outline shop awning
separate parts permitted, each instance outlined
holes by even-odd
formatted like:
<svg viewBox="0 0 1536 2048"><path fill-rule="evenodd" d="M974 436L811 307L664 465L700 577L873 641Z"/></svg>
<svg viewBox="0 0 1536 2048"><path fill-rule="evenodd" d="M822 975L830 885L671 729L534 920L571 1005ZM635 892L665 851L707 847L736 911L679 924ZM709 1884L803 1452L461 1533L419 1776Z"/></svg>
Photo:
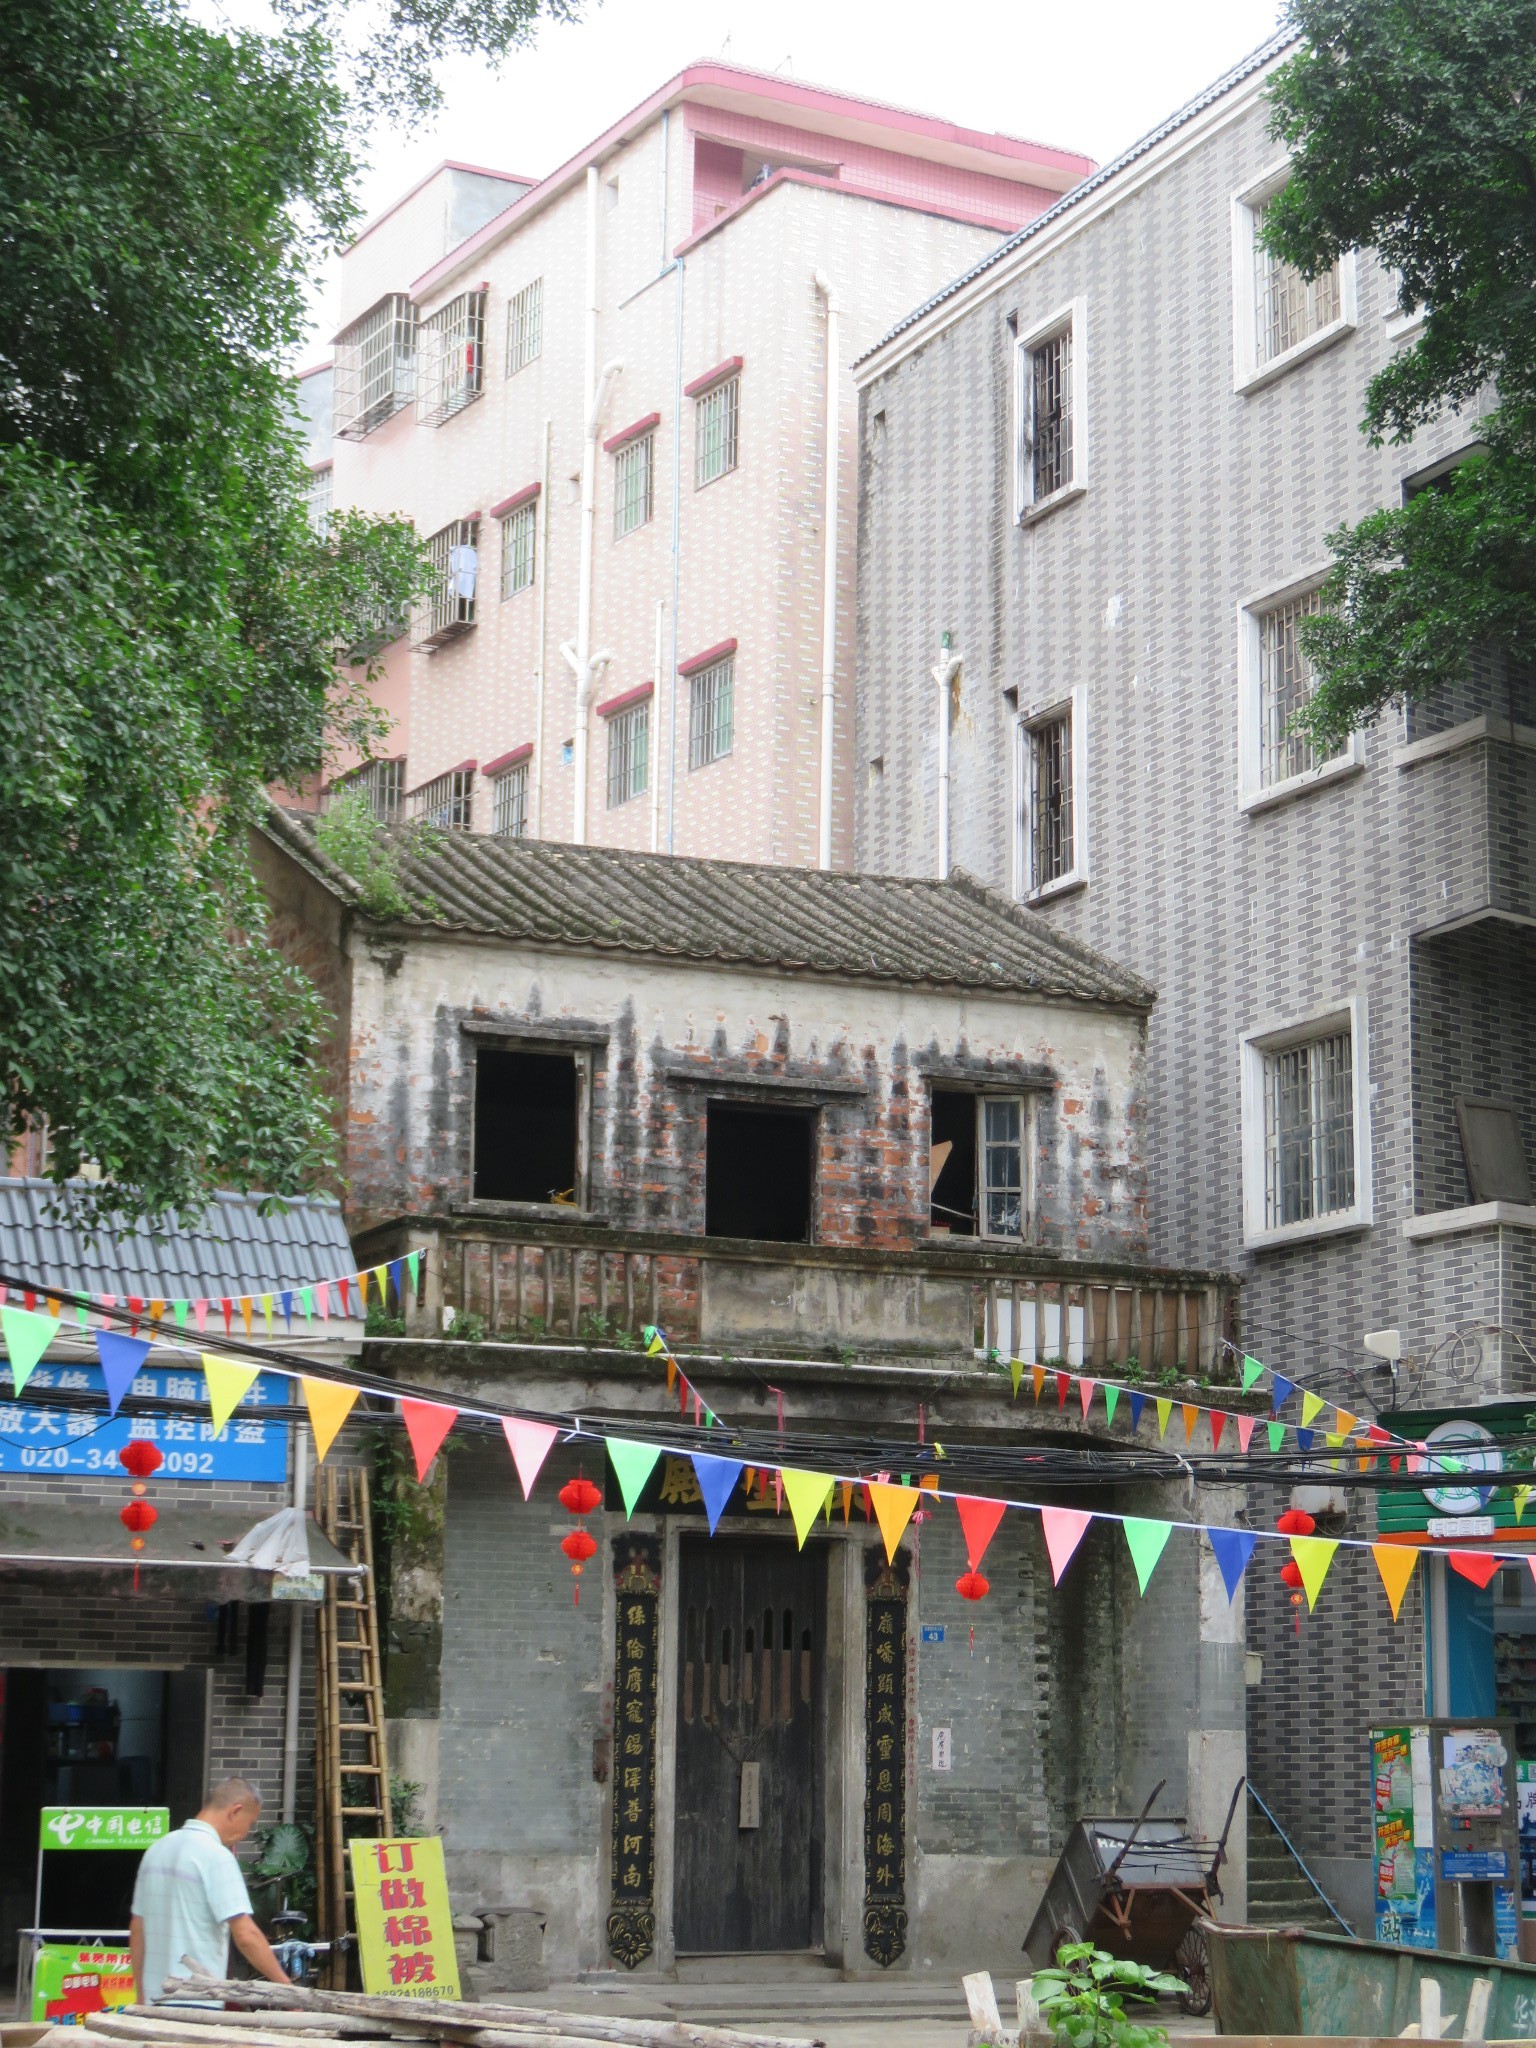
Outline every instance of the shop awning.
<svg viewBox="0 0 1536 2048"><path fill-rule="evenodd" d="M145 1538L145 1549L135 1552L112 1504L21 1499L12 1496L0 1501L0 1565L25 1566L176 1568L219 1571L246 1582L269 1582L272 1572L231 1560L229 1551L251 1532L250 1511L226 1506L155 1502L159 1517ZM358 1573L366 1569L351 1562L308 1518L306 1528L311 1572L322 1574Z"/></svg>

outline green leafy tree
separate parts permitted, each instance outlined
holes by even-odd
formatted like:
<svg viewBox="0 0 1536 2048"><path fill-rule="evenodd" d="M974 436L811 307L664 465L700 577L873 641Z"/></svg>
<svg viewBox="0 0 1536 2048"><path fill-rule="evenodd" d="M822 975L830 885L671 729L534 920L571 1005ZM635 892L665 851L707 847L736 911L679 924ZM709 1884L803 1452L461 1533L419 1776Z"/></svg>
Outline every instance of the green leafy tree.
<svg viewBox="0 0 1536 2048"><path fill-rule="evenodd" d="M1117 1958L1087 1942L1065 1942L1057 1949L1055 1965L1036 1972L1032 1990L1042 2015L1061 2048L1166 2048L1168 2036L1163 2028L1128 2015L1125 2003L1143 2007L1154 2005L1159 1996L1182 1994L1187 1988L1181 1979L1148 1966Z"/></svg>
<svg viewBox="0 0 1536 2048"><path fill-rule="evenodd" d="M495 58L529 33L541 0L390 0L357 37L341 0L291 0L279 36L202 27L177 0L10 0L0 92L0 953L0 1147L46 1121L58 1178L97 1161L104 1199L137 1214L196 1208L217 1184L295 1193L334 1174L334 1132L310 1057L323 1021L311 987L272 952L249 861L248 829L269 787L302 787L344 746L368 751L383 729L366 691L382 618L399 617L425 588L423 553L407 522L337 515L316 531L306 511L309 477L286 365L304 338L312 272L353 221L354 144L369 114L434 103L429 57L472 46Z"/></svg>
<svg viewBox="0 0 1536 2048"><path fill-rule="evenodd" d="M1265 217L1264 241L1312 277L1353 247L1372 248L1397 275L1402 310L1425 312L1420 331L1371 382L1363 427L1374 443L1402 440L1449 408L1487 404L1474 451L1435 487L1328 536L1336 567L1325 590L1326 614L1302 628L1319 684L1300 721L1322 751L1331 751L1396 697L1418 698L1461 680L1475 651L1490 648L1521 669L1536 661L1536 0L1291 0L1289 18L1306 42L1273 80L1273 130L1292 152L1292 177Z"/></svg>

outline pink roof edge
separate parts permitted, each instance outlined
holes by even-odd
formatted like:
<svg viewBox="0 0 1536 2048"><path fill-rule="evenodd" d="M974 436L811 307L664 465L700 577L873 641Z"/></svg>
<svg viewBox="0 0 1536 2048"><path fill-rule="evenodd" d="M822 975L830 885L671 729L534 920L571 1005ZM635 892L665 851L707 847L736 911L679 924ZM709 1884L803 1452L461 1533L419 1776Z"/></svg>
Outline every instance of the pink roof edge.
<svg viewBox="0 0 1536 2048"><path fill-rule="evenodd" d="M1064 191L1099 167L1088 156L1015 137L973 129L943 119L777 75L708 60L689 65L514 201L410 284L411 295L418 295L504 233L514 212L523 206L533 211L613 147L627 139L664 109L698 90L737 88L802 111L864 123L921 141L971 149L1016 164L1056 173L1047 190ZM1068 185L1057 182L1065 174Z"/></svg>

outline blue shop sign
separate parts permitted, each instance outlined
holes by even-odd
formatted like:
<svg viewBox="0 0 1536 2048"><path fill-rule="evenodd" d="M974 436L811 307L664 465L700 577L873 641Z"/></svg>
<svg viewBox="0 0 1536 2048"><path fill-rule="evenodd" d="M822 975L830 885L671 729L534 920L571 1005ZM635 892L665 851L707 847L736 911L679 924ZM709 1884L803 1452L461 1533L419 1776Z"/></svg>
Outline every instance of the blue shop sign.
<svg viewBox="0 0 1536 2048"><path fill-rule="evenodd" d="M34 1407L22 1400L0 1403L0 1473L124 1475L117 1454L133 1438L155 1443L165 1458L154 1479L283 1482L287 1476L287 1423L263 1417L261 1410L286 1405L289 1385L283 1375L260 1374L229 1422L215 1435L207 1410L207 1388L199 1367L146 1367L131 1381L130 1394L184 1403L186 1412L105 1419L105 1387L97 1364L45 1364L35 1367L26 1389L72 1389L98 1395L103 1406L86 1409Z"/></svg>

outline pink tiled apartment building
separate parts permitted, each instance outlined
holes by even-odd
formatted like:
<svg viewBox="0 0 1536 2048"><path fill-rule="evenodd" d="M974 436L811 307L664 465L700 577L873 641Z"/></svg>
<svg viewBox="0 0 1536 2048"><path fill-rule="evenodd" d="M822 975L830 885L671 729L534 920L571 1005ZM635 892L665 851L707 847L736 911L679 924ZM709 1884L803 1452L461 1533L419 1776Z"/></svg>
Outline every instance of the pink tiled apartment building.
<svg viewBox="0 0 1536 2048"><path fill-rule="evenodd" d="M851 853L856 409L849 365L902 314L1008 232L1037 215L1093 168L1088 159L716 62L688 67L542 182L445 163L364 231L342 258L343 323L332 368L304 380L313 417L333 376L331 470L317 465L317 491L338 505L408 514L431 543L441 585L385 653L377 697L394 721L382 758L352 771L385 817L425 816L459 829L782 863L846 865ZM917 506L911 544L927 545Z"/></svg>

